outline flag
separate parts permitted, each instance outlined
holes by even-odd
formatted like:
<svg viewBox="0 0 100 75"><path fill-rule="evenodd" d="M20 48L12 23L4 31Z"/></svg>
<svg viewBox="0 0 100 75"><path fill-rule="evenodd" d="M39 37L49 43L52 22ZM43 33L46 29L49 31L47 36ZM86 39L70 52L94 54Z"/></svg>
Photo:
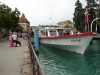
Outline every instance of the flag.
<svg viewBox="0 0 100 75"><path fill-rule="evenodd" d="M88 16L88 11L86 7L85 16L85 23L88 24L88 19L89 21Z"/></svg>

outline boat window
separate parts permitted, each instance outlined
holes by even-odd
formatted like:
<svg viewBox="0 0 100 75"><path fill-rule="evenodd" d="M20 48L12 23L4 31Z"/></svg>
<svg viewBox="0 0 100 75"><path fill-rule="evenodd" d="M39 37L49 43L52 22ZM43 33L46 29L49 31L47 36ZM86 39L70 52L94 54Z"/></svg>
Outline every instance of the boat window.
<svg viewBox="0 0 100 75"><path fill-rule="evenodd" d="M63 31L59 31L59 35L62 36L64 35Z"/></svg>
<svg viewBox="0 0 100 75"><path fill-rule="evenodd" d="M65 30L64 35L70 35L70 31L66 31Z"/></svg>
<svg viewBox="0 0 100 75"><path fill-rule="evenodd" d="M50 36L57 36L57 35L56 31L50 31Z"/></svg>
<svg viewBox="0 0 100 75"><path fill-rule="evenodd" d="M59 29L58 32L60 36L63 36L64 35L64 31L61 29Z"/></svg>
<svg viewBox="0 0 100 75"><path fill-rule="evenodd" d="M48 35L47 31L41 31L41 36L48 36Z"/></svg>
<svg viewBox="0 0 100 75"><path fill-rule="evenodd" d="M46 31L42 31L41 34L43 36L47 36L47 32Z"/></svg>
<svg viewBox="0 0 100 75"><path fill-rule="evenodd" d="M42 30L41 32L41 36L44 36L44 32Z"/></svg>

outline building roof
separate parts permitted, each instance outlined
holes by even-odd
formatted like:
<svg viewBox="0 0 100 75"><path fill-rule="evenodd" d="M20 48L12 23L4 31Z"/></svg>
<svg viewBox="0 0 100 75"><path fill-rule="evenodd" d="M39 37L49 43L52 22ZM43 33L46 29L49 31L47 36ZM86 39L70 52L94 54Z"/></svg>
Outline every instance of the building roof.
<svg viewBox="0 0 100 75"><path fill-rule="evenodd" d="M26 23L30 24L30 23L26 18L24 14L22 14L22 15L19 19L19 23Z"/></svg>
<svg viewBox="0 0 100 75"><path fill-rule="evenodd" d="M67 24L72 24L72 22L68 20L60 22L59 21L58 25Z"/></svg>

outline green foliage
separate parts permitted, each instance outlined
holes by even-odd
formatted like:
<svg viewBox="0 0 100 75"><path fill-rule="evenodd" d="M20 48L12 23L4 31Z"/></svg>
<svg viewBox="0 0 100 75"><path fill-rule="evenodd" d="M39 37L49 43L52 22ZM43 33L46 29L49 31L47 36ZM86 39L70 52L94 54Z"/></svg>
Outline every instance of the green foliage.
<svg viewBox="0 0 100 75"><path fill-rule="evenodd" d="M97 33L100 33L100 20L98 20L97 25L97 29L98 27Z"/></svg>
<svg viewBox="0 0 100 75"><path fill-rule="evenodd" d="M14 31L19 32L23 32L23 27L20 25L18 25L15 29Z"/></svg>
<svg viewBox="0 0 100 75"><path fill-rule="evenodd" d="M68 27L67 23L64 27L64 28L68 28Z"/></svg>
<svg viewBox="0 0 100 75"><path fill-rule="evenodd" d="M75 4L76 8L75 9L73 20L74 23L77 30L82 31L84 29L85 25L85 20L84 22L85 18L85 13L84 15L86 8L88 8L89 22L89 31L91 27L91 23L96 17L100 17L100 14L99 16L100 12L100 5L98 4L97 3L98 0L86 0L87 2L87 6L84 8L82 8L82 5L79 0L77 0ZM93 31L95 31L96 25L96 20L93 24ZM100 20L99 19L97 24L98 26L98 31L100 31L100 22L99 24ZM97 11L99 14L97 16L96 13Z"/></svg>
<svg viewBox="0 0 100 75"><path fill-rule="evenodd" d="M19 26L18 22L19 24L19 17L20 13L16 7L13 11L11 8L4 4L0 4L0 28L4 28L9 34L9 30L12 31L20 30L20 32L22 28L23 27Z"/></svg>
<svg viewBox="0 0 100 75"><path fill-rule="evenodd" d="M6 27L10 27L8 25L9 25L10 16L11 8L10 9L7 5L3 4L0 4L0 23L1 21L0 25L2 25L0 27L5 28ZM9 24L7 25L5 24Z"/></svg>
<svg viewBox="0 0 100 75"><path fill-rule="evenodd" d="M20 13L16 7L15 10L11 12L12 22L11 32L12 31L16 31L16 28L19 28L19 23L18 25L19 19L19 17Z"/></svg>
<svg viewBox="0 0 100 75"><path fill-rule="evenodd" d="M96 18L96 12L98 12L99 8L99 4L97 4L96 0L86 0L88 4L87 5L86 7L88 8L89 16L89 27L92 27L90 26L92 21ZM93 25L93 29L94 31L96 27L94 26L96 26L96 22L94 22ZM98 15L98 17L99 17L99 16Z"/></svg>
<svg viewBox="0 0 100 75"><path fill-rule="evenodd" d="M74 23L77 30L79 31L83 31L84 29L84 24L85 26L84 21L84 8L83 10L82 5L80 1L78 0L77 0L75 4L76 8L75 9L73 20Z"/></svg>

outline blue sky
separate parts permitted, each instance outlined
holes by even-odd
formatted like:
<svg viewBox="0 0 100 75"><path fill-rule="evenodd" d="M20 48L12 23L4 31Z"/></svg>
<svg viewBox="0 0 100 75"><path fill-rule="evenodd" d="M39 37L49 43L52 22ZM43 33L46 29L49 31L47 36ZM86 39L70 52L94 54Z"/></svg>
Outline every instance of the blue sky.
<svg viewBox="0 0 100 75"><path fill-rule="evenodd" d="M67 20L71 20L72 22L75 5L75 2L78 0L0 0L0 2L7 4L7 5L13 9L17 7L20 12L25 14L26 18L30 21L30 25L33 26L38 26L40 24L47 25L51 25L49 24L55 25L59 22ZM83 5L86 5L86 0L80 0ZM51 20L50 18L51 16Z"/></svg>

